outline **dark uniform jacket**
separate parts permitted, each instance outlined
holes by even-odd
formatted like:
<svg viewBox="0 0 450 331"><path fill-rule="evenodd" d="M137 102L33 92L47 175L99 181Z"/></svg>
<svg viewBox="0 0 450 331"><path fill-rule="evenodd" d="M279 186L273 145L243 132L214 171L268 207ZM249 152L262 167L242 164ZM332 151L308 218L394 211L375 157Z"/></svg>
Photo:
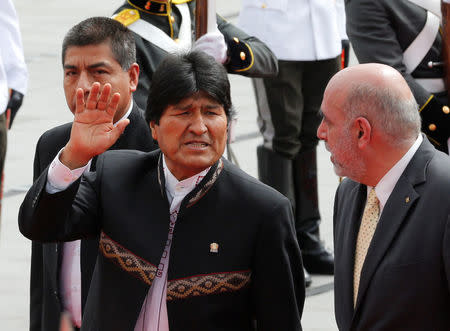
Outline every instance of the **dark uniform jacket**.
<svg viewBox="0 0 450 331"><path fill-rule="evenodd" d="M179 211L171 245L167 292L168 319L171 331L242 331L253 330L252 320L256 318L257 330L301 330L300 320L304 301L304 283L300 251L296 240L291 208L287 199L279 193L246 174L225 160L219 160L197 186L184 199ZM144 153L133 151L111 151L98 157L96 173L90 173L70 186L67 190L51 195L45 192L46 172L42 174L29 191L21 207L19 217L20 230L28 238L41 241L68 240L100 235L100 248L83 319L82 330L133 331L146 296L154 278L167 239L169 226L169 204L167 200L160 152ZM211 252L211 243L218 243L217 252Z"/></svg>
<svg viewBox="0 0 450 331"><path fill-rule="evenodd" d="M419 105L422 119L422 130L436 147L441 150L447 152L447 140L450 136L450 115L443 106L448 105L447 93L439 94L434 96L417 83L414 79L423 78L444 78L443 66L428 67L428 62L442 62L442 35L438 33L431 48L416 69L409 75L403 62L403 53L422 30L427 18L427 11L407 0L346 0L347 33L356 55L360 63L368 63L373 62L386 64L395 68L403 75L412 91L416 100Z"/></svg>
<svg viewBox="0 0 450 331"><path fill-rule="evenodd" d="M353 280L354 258L357 237L367 195L366 186L347 179L340 184L335 198L334 221L335 285L335 311L337 324L340 331L422 330L445 331L450 329L450 206L448 197L450 196L450 157L436 150L425 138L398 181L385 205L366 256L361 275L356 308L353 308Z"/></svg>
<svg viewBox="0 0 450 331"><path fill-rule="evenodd" d="M59 331L59 319L63 308L60 295L60 270L62 258L62 243L51 243L43 244L37 241L32 241L31 271L30 294L30 331ZM72 123L67 123L45 132L38 141L34 160L34 181L44 171L69 140ZM110 149L135 149L145 151L150 151L156 149L156 144L153 143L149 127L141 115L141 110L135 105L129 116L130 122L121 137ZM82 303L82 308L84 308L98 250L98 236L91 239L81 240ZM91 164L91 171L95 166L95 160Z"/></svg>
<svg viewBox="0 0 450 331"><path fill-rule="evenodd" d="M229 61L225 65L228 72L253 77L265 77L277 75L277 59L270 49L262 42L258 39L250 36L232 24L229 23L219 16L217 16L217 22L219 31L224 35L228 48ZM180 12L176 6L170 5L155 1L152 1L150 6L146 5L148 1L138 0L129 0L115 12L119 13L125 9L138 9L140 18L162 30L173 39L177 39L181 23L181 16ZM140 67L139 83L137 90L134 94L134 98L142 109L146 109L148 93L151 83L153 73L158 65L166 56L167 52L133 32L135 36L137 55L137 61ZM172 3L181 3L188 2L191 17L192 27L192 31L194 31L194 17L195 1L172 1ZM173 22L170 20L173 16ZM116 19L121 20L117 16Z"/></svg>

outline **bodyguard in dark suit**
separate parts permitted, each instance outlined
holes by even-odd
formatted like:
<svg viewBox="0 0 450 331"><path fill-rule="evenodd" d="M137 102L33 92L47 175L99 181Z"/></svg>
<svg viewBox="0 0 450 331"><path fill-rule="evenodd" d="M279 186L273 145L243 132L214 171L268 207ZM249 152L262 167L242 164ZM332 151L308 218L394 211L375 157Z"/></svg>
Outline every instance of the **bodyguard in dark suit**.
<svg viewBox="0 0 450 331"><path fill-rule="evenodd" d="M138 87L134 97L140 108L145 108L153 74L157 67L168 54L191 49L203 50L225 66L229 73L253 77L270 77L276 75L278 69L276 57L268 47L256 37L249 35L217 14L217 31L208 33L195 42L191 42L192 37L195 33L195 19L194 15L196 4L196 0L160 0L156 1L138 0L127 0L116 11L113 18L119 21L132 30L135 37L137 53L137 62L141 69Z"/></svg>
<svg viewBox="0 0 450 331"><path fill-rule="evenodd" d="M369 63L374 62L389 65L398 70L404 77L413 93L418 104L422 122L422 130L434 146L440 150L448 153L448 140L450 136L450 111L448 104L447 90L444 84L444 71L442 51L442 36L440 30L441 12L440 8L441 0L430 0L426 1L416 0L346 0L347 33L356 55L360 63Z"/></svg>
<svg viewBox="0 0 450 331"><path fill-rule="evenodd" d="M379 64L363 64L343 70L332 78L325 92L322 107L324 118L318 130L318 137L324 141L331 154L331 160L338 175L345 176L336 193L334 211L335 287L335 312L339 330L450 330L450 206L448 199L450 192L450 160L448 156L434 149L425 136L420 133L420 120L415 100L406 82L397 71L388 66Z"/></svg>
<svg viewBox="0 0 450 331"><path fill-rule="evenodd" d="M154 74L146 115L161 150L149 153L133 151L108 151L98 158L96 172L87 174L81 181L75 176L68 183L58 173L62 167L72 173L82 170L91 158L107 149L126 127L128 120L120 120L114 128L110 123L120 97L111 94L108 85L93 87L86 101L77 103L71 138L51 168L41 174L28 193L21 207L19 222L22 233L35 241L70 240L100 235L100 247L83 318L82 330L150 330L167 331L230 330L274 330L301 330L300 320L304 301L304 283L300 251L296 240L291 207L287 198L243 172L222 158L227 136L227 125L232 115L229 83L225 69L212 58L202 52L194 52L183 55L168 57ZM87 122L96 122L91 126L80 125Z"/></svg>
<svg viewBox="0 0 450 331"><path fill-rule="evenodd" d="M134 149L144 151L156 149L156 144L153 143L148 125L142 115L142 111L132 101L132 92L136 87L139 70L135 63L134 43L133 36L117 22L106 18L97 18L84 21L70 30L65 39L63 47L64 87L69 108L74 113L74 100L76 89L80 87L89 91L93 82L111 83L113 89L121 94L123 102L118 109L119 119L125 116L131 122L117 141L108 149ZM32 247L30 298L30 330L59 331L59 320L62 311L70 305L63 296L62 274L64 247L63 243L43 243L33 240ZM72 123L67 123L46 131L38 140L34 161L34 181L47 168L58 153L68 143L71 133ZM91 236L91 239L84 238L79 245L81 259L75 262L80 264L81 278L81 301L78 305L83 309L85 304L98 250L98 236ZM94 172L96 160L94 158L89 170ZM113 51L120 52L126 48L129 53L120 55ZM71 316L72 321L76 324L75 317ZM86 67L80 64L85 61Z"/></svg>

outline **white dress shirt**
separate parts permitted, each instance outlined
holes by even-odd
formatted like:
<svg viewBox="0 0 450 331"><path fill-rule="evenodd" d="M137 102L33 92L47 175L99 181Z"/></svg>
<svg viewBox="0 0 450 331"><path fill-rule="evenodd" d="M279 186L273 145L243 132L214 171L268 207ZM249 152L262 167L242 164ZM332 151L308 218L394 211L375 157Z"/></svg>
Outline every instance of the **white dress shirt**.
<svg viewBox="0 0 450 331"><path fill-rule="evenodd" d="M81 241L75 240L63 244L60 282L61 280L61 296L63 300L64 309L69 313L73 324L79 328L81 327L82 318L81 299L81 267L80 263ZM55 193L65 189L82 175L86 171L90 168L91 161L84 167L73 170L71 170L61 163L59 159L60 151L51 164L49 168L49 179L46 186L47 193ZM120 120L128 118L133 106L133 101L131 101L130 106L126 113Z"/></svg>
<svg viewBox="0 0 450 331"><path fill-rule="evenodd" d="M239 27L249 34L257 37L267 44L280 60L299 61L314 61L334 58L340 54L342 49L341 40L347 39L345 27L345 15L344 0L243 0L239 18Z"/></svg>
<svg viewBox="0 0 450 331"><path fill-rule="evenodd" d="M411 160L418 149L423 140L422 134L419 135L415 142L400 160L385 174L375 187L375 191L380 204L380 218L384 207L400 177L401 176ZM370 188L368 185L367 190L367 196L370 192Z"/></svg>
<svg viewBox="0 0 450 331"><path fill-rule="evenodd" d="M13 89L26 95L28 78L28 74L24 58L23 50L17 15L13 4L11 0L2 0L0 3L0 115L6 110L7 104L9 100L9 96L8 89Z"/></svg>

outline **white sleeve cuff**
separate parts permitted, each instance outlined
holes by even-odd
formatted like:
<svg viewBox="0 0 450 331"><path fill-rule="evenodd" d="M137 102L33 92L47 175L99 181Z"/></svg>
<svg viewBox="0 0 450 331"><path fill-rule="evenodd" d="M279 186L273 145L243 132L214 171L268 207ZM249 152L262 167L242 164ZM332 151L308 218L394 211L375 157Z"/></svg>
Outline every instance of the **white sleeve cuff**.
<svg viewBox="0 0 450 331"><path fill-rule="evenodd" d="M53 194L64 190L79 178L80 178L83 173L90 168L91 160L83 167L71 170L60 161L59 158L62 148L49 166L46 188L47 193Z"/></svg>

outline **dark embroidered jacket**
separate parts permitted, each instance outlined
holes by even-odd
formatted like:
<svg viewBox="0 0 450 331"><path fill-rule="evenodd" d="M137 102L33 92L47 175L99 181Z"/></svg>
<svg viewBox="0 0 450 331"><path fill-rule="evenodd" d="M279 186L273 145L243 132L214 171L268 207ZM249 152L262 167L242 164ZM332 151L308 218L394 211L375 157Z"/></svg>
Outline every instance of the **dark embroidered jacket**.
<svg viewBox="0 0 450 331"><path fill-rule="evenodd" d="M174 232L168 273L167 304L171 331L184 330L253 330L253 319L257 320L258 330L299 330L304 298L303 275L300 254L293 227L291 208L286 198L241 171L224 160L219 160L211 169L195 189L186 196L181 205ZM165 196L164 182L158 166L159 152L141 153L134 151L106 152L98 161L96 174L74 184L65 191L53 195L45 194L46 175L41 176L28 193L21 208L19 222L22 233L33 240L69 240L101 233L100 249L85 311L82 330L133 330L147 292L157 274L158 266L167 238L169 219L169 205Z"/></svg>

